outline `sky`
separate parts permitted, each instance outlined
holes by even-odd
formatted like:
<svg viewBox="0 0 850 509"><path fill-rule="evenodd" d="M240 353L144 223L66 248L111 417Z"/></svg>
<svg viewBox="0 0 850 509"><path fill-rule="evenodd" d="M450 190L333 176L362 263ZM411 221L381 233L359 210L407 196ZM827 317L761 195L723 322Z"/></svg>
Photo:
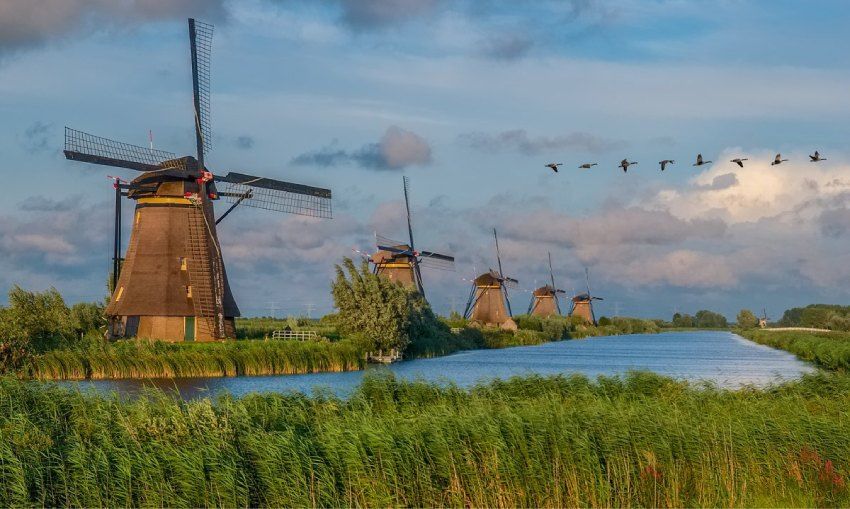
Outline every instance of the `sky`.
<svg viewBox="0 0 850 509"><path fill-rule="evenodd" d="M556 284L570 293L584 290L587 267L599 315L661 317L708 308L732 317L745 307L779 318L784 309L816 302L846 304L850 295L850 121L850 54L846 50L850 4L843 0L520 0L513 2L487 0L0 0L0 170L4 190L0 206L0 288L57 289L71 302L103 299L110 267L113 193L107 174L132 179L134 172L67 161L62 156L64 126L143 146L151 130L156 148L193 155L194 131L186 18L190 16L215 24L211 76L213 147L206 162L214 173L234 171L333 189L334 218L330 221L240 207L218 226L230 283L244 316L322 314L333 309L329 290L336 262L374 250L374 235L406 239L401 176L409 176L416 247L456 256L455 272L424 270L426 294L437 312L463 311L472 277L496 265L492 229L497 227L505 273L521 281L511 295L514 312L526 310L532 289L548 281L547 252L552 253ZM616 167L622 158L638 162L626 175ZM818 164L807 161L815 149L828 159ZM694 168L697 152L714 163ZM662 173L657 163L664 158L677 161ZM564 163L557 174L544 167L549 162ZM598 162L591 171L576 168L584 162ZM777 152L789 161L770 166ZM743 169L728 161L746 157Z"/></svg>

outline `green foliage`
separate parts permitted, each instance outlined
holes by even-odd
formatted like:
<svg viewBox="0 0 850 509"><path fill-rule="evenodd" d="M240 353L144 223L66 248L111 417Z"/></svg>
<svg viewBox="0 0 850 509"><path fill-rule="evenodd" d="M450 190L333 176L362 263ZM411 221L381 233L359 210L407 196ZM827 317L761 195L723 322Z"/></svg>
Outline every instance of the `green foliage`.
<svg viewBox="0 0 850 509"><path fill-rule="evenodd" d="M728 328L728 321L723 315L709 310L699 310L694 317L688 314L676 313L673 315L672 326L678 328Z"/></svg>
<svg viewBox="0 0 850 509"><path fill-rule="evenodd" d="M736 318L737 326L743 329L751 329L757 327L759 323L758 319L752 311L748 309L742 309L738 314Z"/></svg>
<svg viewBox="0 0 850 509"><path fill-rule="evenodd" d="M819 304L814 304L801 308L793 308L785 311L779 325L783 327L799 327L820 328L841 331L850 331L850 306L846 306Z"/></svg>
<svg viewBox="0 0 850 509"><path fill-rule="evenodd" d="M815 363L827 369L846 371L850 371L850 334L841 332L817 332L762 330L744 330L738 332L752 341L791 352L801 359Z"/></svg>
<svg viewBox="0 0 850 509"><path fill-rule="evenodd" d="M31 355L76 342L87 334L97 337L99 333L98 329L105 324L103 316L103 307L99 304L78 303L69 309L59 293L54 289L41 292L33 292L14 286L8 293L9 307L0 309L0 373L18 370Z"/></svg>
<svg viewBox="0 0 850 509"><path fill-rule="evenodd" d="M612 323L611 319L605 316L603 316L599 318L597 322L599 326L603 326L602 327L611 325Z"/></svg>
<svg viewBox="0 0 850 509"><path fill-rule="evenodd" d="M338 310L338 324L342 332L358 336L370 351L388 351L394 349L404 351L412 341L428 341L432 338L449 335L444 324L439 322L425 299L415 290L407 288L386 278L373 274L365 259L358 270L351 259L345 258L342 267L336 266L337 276L332 289L335 306Z"/></svg>
<svg viewBox="0 0 850 509"><path fill-rule="evenodd" d="M468 390L370 375L348 399L296 394L272 394L179 401L154 390L134 400L88 394L55 386L0 379L0 506L158 507L402 507L817 507L850 505L848 478L850 468L850 419L845 418L850 402L850 376L824 373L772 389L729 391L688 385L647 373L635 373L623 378L527 377L481 385Z"/></svg>
<svg viewBox="0 0 850 509"><path fill-rule="evenodd" d="M163 378L271 375L358 370L365 367L365 351L350 341L329 342L325 341L267 341L245 340L203 343L199 342L177 343L137 340L91 343L82 347L56 349L34 356L25 363L20 372L27 377L46 380L142 378Z"/></svg>
<svg viewBox="0 0 850 509"><path fill-rule="evenodd" d="M696 322L693 316L689 315L690 314L675 313L672 318L672 323L673 327L682 328L691 328L695 327Z"/></svg>

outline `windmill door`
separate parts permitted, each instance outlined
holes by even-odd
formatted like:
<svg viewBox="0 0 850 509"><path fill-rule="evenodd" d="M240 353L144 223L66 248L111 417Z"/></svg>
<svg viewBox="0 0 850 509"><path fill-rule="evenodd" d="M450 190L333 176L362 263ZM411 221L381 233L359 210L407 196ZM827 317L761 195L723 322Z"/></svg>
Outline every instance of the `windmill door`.
<svg viewBox="0 0 850 509"><path fill-rule="evenodd" d="M189 316L184 318L184 341L195 341L195 316Z"/></svg>

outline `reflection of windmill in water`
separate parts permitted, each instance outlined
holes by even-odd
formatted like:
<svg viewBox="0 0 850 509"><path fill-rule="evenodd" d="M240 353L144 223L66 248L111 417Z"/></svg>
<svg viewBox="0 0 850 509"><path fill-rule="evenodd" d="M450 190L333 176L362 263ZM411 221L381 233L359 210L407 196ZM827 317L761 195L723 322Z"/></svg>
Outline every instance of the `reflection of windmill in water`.
<svg viewBox="0 0 850 509"><path fill-rule="evenodd" d="M583 318L584 321L595 325L597 324L593 307L593 300L604 300L603 298L593 296L590 289L588 268L585 268L586 284L586 293L579 294L572 297L571 302L571 306L570 316L577 316Z"/></svg>
<svg viewBox="0 0 850 509"><path fill-rule="evenodd" d="M424 296L424 289L420 267L434 268L444 270L454 270L454 257L430 251L417 251L415 247L409 202L409 186L407 177L403 177L403 181L407 223L409 236L409 243L398 242L376 234L377 252L368 258L373 265L375 273L402 284L405 286L414 287Z"/></svg>
<svg viewBox="0 0 850 509"><path fill-rule="evenodd" d="M330 190L231 172L224 176L213 175L203 162L210 147L210 54L213 26L189 19L197 158L127 144L65 128L65 154L68 159L135 170L142 173L128 184L116 179L116 234L113 272L114 288L106 313L110 318L109 337L138 336L169 340L213 340L234 336L234 320L240 313L229 287L215 226L239 204L268 210L331 218ZM136 201L132 232L124 263L120 265L120 204L122 195ZM225 196L232 205L217 221L214 216L213 201ZM228 183L227 192L218 193L216 182Z"/></svg>
<svg viewBox="0 0 850 509"><path fill-rule="evenodd" d="M516 330L516 325L512 318L512 314L507 289L517 287L518 280L505 276L502 270L497 234L494 227L494 235L498 267L498 273L490 269L485 273L480 275L472 282L472 286L464 315L469 321L485 325L494 325L502 328Z"/></svg>
<svg viewBox="0 0 850 509"><path fill-rule="evenodd" d="M528 310L529 315L545 318L555 315L561 315L560 302L559 304L558 294L565 294L565 291L556 287L552 268L551 253L547 253L548 257L550 276L550 284L537 288L532 294L532 298Z"/></svg>

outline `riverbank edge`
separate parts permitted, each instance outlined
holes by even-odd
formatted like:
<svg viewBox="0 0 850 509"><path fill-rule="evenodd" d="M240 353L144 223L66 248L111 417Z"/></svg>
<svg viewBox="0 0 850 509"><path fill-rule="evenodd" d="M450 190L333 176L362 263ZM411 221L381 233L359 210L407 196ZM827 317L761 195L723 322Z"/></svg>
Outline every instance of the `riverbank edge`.
<svg viewBox="0 0 850 509"><path fill-rule="evenodd" d="M838 331L827 331L815 332L795 330L750 329L746 330L736 329L733 332L753 342L792 353L800 360L811 363L826 370L842 372L850 372L850 333Z"/></svg>
<svg viewBox="0 0 850 509"><path fill-rule="evenodd" d="M359 371L365 369L367 353L350 341L344 339L334 342L240 340L204 343L174 343L136 340L110 344L88 349L61 349L49 351L34 358L17 373L18 379L44 381L67 381L165 378L169 379L188 378L290 375L329 372ZM647 332L622 332L606 327L586 327L560 338L547 337L538 331L520 330L518 334L494 329L467 328L441 344L412 350L404 360L441 357L459 352L480 349L497 349L537 345L552 342L600 337L639 334ZM464 338L464 333L477 339ZM663 329L656 332L673 332ZM695 332L703 329L687 329Z"/></svg>

